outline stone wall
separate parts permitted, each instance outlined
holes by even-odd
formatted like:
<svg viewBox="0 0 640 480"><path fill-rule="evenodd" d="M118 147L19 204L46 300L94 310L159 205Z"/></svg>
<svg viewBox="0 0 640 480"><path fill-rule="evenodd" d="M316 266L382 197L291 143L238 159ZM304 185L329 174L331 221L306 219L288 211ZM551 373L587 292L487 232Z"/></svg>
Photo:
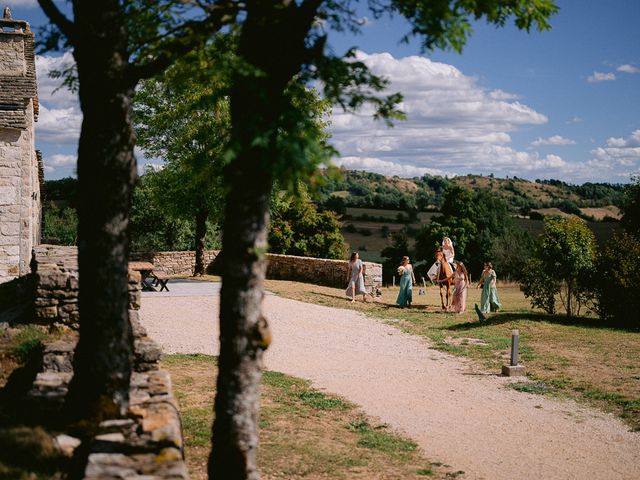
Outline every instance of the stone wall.
<svg viewBox="0 0 640 480"><path fill-rule="evenodd" d="M285 280L291 280L339 288L346 288L348 282L347 278L349 261L273 254L268 254L269 263L267 270L267 278ZM369 292L373 292L382 286L382 264L370 262L363 262L365 269L364 275L365 285Z"/></svg>
<svg viewBox="0 0 640 480"><path fill-rule="evenodd" d="M130 387L130 406L125 418L102 421L95 436L87 441L87 457L82 474L76 476L85 480L155 479L188 480L188 473L184 459L182 430L178 403L173 395L170 374L166 371L159 369L160 347L148 337L146 331L137 318L131 320L134 339L134 361ZM30 421L47 423L47 419L59 417L73 372L73 357L76 344L75 340L67 339L46 343L41 350L35 350L34 355L41 355L41 359L33 359L31 363L42 367L20 402L22 412L28 410ZM56 444L64 455L72 457L74 450L81 445L81 440L61 433L56 438ZM15 399L19 387L14 384L9 386Z"/></svg>
<svg viewBox="0 0 640 480"><path fill-rule="evenodd" d="M275 254L267 254L268 261L267 278L274 279L298 281L339 288L346 288L347 283L348 261ZM171 275L192 275L195 263L195 252L172 252L140 253L132 254L132 260L140 260L152 262L157 270L163 271ZM365 262L365 285L370 292L382 287L382 264L370 262ZM220 251L208 250L205 254L205 261L208 271L215 272L215 261Z"/></svg>
<svg viewBox="0 0 640 480"><path fill-rule="evenodd" d="M35 294L33 318L34 323L52 326L66 326L77 330L79 317L78 304L78 277L77 248L48 245L40 245L34 248L34 255L32 264L33 270L32 274ZM140 288L140 275L136 272L129 272L129 315L133 322L138 319L141 295Z"/></svg>
<svg viewBox="0 0 640 480"><path fill-rule="evenodd" d="M172 251L174 252L131 253L131 260L140 261L147 261L154 264L156 270L164 272L170 275L192 275L195 267L195 251ZM219 250L208 250L204 252L205 264L209 266L213 264L219 253Z"/></svg>
<svg viewBox="0 0 640 480"><path fill-rule="evenodd" d="M40 193L39 164L34 145L34 123L37 119L38 110L34 52L34 37L26 22L0 18L0 282L8 281L20 275L28 275L32 247L39 243L40 229Z"/></svg>

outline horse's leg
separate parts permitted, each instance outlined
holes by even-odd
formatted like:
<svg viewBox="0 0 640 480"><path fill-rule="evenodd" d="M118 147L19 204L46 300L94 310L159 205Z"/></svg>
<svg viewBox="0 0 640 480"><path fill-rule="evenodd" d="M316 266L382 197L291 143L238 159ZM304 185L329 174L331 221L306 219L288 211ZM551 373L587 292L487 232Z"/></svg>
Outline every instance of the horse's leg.
<svg viewBox="0 0 640 480"><path fill-rule="evenodd" d="M445 304L445 300L443 294L443 285L441 282L439 285L439 290L441 301L441 306L444 311L446 309Z"/></svg>

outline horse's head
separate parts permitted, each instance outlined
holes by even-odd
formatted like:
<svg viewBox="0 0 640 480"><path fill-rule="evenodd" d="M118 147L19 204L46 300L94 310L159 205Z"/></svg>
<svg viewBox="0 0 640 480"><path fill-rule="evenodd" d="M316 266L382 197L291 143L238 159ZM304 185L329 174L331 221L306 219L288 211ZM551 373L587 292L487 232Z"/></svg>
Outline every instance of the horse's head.
<svg viewBox="0 0 640 480"><path fill-rule="evenodd" d="M439 261L444 261L444 255L443 251L441 247L438 247L435 252L435 259Z"/></svg>

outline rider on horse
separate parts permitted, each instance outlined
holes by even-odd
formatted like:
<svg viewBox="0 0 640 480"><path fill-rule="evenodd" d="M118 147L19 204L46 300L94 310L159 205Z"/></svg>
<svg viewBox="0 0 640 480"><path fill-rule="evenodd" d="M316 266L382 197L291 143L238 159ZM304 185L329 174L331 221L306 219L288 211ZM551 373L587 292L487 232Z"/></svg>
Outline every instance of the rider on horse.
<svg viewBox="0 0 640 480"><path fill-rule="evenodd" d="M455 270L454 259L455 253L454 248L452 242L450 238L445 236L442 241L442 249L444 256L446 260L450 265L452 273Z"/></svg>

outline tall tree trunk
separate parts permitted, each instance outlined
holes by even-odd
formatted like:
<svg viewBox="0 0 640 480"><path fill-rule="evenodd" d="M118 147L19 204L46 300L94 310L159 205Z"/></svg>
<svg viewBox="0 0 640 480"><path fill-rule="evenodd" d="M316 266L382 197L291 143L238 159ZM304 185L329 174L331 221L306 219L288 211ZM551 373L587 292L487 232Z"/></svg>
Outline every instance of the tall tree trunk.
<svg viewBox="0 0 640 480"><path fill-rule="evenodd" d="M205 207L197 209L195 220L195 257L194 276L202 275L206 274L205 269L204 252L205 248L206 226L207 228L206 222L210 211Z"/></svg>
<svg viewBox="0 0 640 480"><path fill-rule="evenodd" d="M83 419L92 423L124 414L128 406L133 347L132 332L128 317L128 247L127 230L132 190L136 176L136 166L133 154L134 138L130 115L133 86L124 83L124 72L128 59L125 21L118 0L97 2L74 2L75 21L79 32L74 51L80 84L79 94L83 117L78 156L79 200L79 283L80 334L74 357L74 374L67 397L66 410L72 420Z"/></svg>
<svg viewBox="0 0 640 480"><path fill-rule="evenodd" d="M226 170L226 182L229 187L225 207L221 269L223 280L220 303L220 351L211 454L209 460L209 477L218 480L254 480L259 478L256 461L258 434L259 393L261 377L262 351L269 345L270 335L261 311L266 264L268 213L274 166L279 154L278 134L284 112L290 107L285 92L288 84L299 71L307 54L305 41L319 2L292 2L288 0L260 0L247 3L247 17L242 27L238 50L239 57L259 71L260 76L245 68L234 77L230 96L232 144L238 154Z"/></svg>
<svg viewBox="0 0 640 480"><path fill-rule="evenodd" d="M261 375L262 353L266 346L264 326L261 319L261 305L263 298L263 285L266 269L267 228L271 181L267 175L250 175L254 168L259 168L259 163L250 151L244 157L239 158L226 203L222 257L222 272L223 282L220 301L220 351L215 408L216 417L213 428L213 447L209 464L209 478L230 480L258 478L256 458L258 442L257 422L258 418Z"/></svg>

